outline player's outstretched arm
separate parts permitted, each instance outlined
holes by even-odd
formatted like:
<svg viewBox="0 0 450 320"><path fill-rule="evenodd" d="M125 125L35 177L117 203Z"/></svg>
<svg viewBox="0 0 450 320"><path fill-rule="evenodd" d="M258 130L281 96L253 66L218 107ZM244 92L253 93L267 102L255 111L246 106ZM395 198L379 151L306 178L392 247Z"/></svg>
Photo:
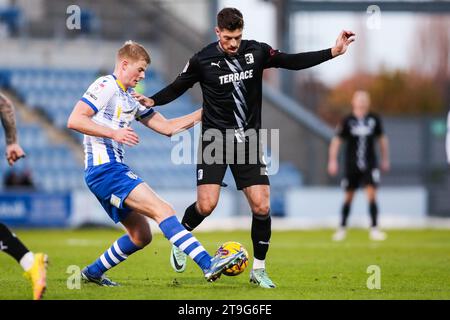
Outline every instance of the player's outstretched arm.
<svg viewBox="0 0 450 320"><path fill-rule="evenodd" d="M147 97L141 94L133 93L132 96L142 105L148 108L155 106L164 105L171 102L175 100L179 97L185 92L192 86L189 82L183 80L179 77L171 84L161 90L151 97Z"/></svg>
<svg viewBox="0 0 450 320"><path fill-rule="evenodd" d="M67 127L87 135L112 139L118 142L131 146L137 145L139 142L139 138L132 128L128 127L115 130L95 123L91 118L95 113L93 109L83 101L79 101L75 106L67 122Z"/></svg>
<svg viewBox="0 0 450 320"><path fill-rule="evenodd" d="M197 123L201 121L202 109L199 109L194 112L190 114L180 117L172 119L167 119L161 114L157 112L154 113L150 116L141 120L142 123L149 128L159 133L170 137L171 136L177 133L192 127Z"/></svg>
<svg viewBox="0 0 450 320"><path fill-rule="evenodd" d="M134 95L138 100L141 104L147 107L164 105L176 99L186 92L190 88L197 82L200 81L200 76L199 65L197 56L195 56L190 59L186 65L183 70L173 82L152 96L148 98L141 97Z"/></svg>
<svg viewBox="0 0 450 320"><path fill-rule="evenodd" d="M270 67L282 68L290 70L299 70L312 67L345 53L348 47L355 39L355 34L350 31L342 31L338 37L334 47L318 51L305 52L293 54L289 54L274 50L267 45L263 44L268 53L269 57L265 64L265 68L272 68Z"/></svg>
<svg viewBox="0 0 450 320"><path fill-rule="evenodd" d="M0 92L0 115L2 124L5 132L6 146L6 150L5 155L9 165L12 166L16 161L25 156L25 154L23 150L17 141L17 132L16 127L15 112L14 107L11 101L2 94Z"/></svg>
<svg viewBox="0 0 450 320"><path fill-rule="evenodd" d="M340 147L341 143L341 139L339 137L335 136L332 140L329 147L329 152L328 171L329 175L334 176L336 176L338 172L338 162L337 160Z"/></svg>

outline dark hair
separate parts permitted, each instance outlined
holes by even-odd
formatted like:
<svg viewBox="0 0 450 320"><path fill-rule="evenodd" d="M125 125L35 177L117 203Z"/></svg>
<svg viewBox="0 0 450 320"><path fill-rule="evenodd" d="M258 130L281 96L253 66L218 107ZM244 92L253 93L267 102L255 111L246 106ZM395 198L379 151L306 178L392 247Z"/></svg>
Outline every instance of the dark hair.
<svg viewBox="0 0 450 320"><path fill-rule="evenodd" d="M244 25L243 15L242 14L238 9L234 8L224 8L218 13L217 18L217 25L219 29L226 29L232 31L236 30L237 29L243 29Z"/></svg>

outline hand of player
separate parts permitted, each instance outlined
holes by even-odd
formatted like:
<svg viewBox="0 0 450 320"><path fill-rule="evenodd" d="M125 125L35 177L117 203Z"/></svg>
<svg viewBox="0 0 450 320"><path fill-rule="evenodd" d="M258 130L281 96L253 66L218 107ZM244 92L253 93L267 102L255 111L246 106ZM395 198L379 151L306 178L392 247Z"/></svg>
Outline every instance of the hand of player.
<svg viewBox="0 0 450 320"><path fill-rule="evenodd" d="M154 106L154 100L144 95L136 93L132 93L132 96L142 105L148 108L150 108Z"/></svg>
<svg viewBox="0 0 450 320"><path fill-rule="evenodd" d="M328 166L328 172L330 176L336 176L338 172L338 165L337 161L329 161Z"/></svg>
<svg viewBox="0 0 450 320"><path fill-rule="evenodd" d="M389 160L382 160L381 165L381 170L384 172L386 172L390 170L390 164Z"/></svg>
<svg viewBox="0 0 450 320"><path fill-rule="evenodd" d="M120 143L122 143L128 146L134 146L138 144L139 142L139 138L132 128L128 127L124 128L118 129L114 131L112 139Z"/></svg>
<svg viewBox="0 0 450 320"><path fill-rule="evenodd" d="M13 144L7 145L5 155L9 165L12 166L15 162L21 158L25 157L25 153L19 144L15 143Z"/></svg>
<svg viewBox="0 0 450 320"><path fill-rule="evenodd" d="M351 31L343 30L339 35L336 41L335 45L332 49L332 56L335 57L339 55L341 55L345 53L348 47L355 39L355 33Z"/></svg>

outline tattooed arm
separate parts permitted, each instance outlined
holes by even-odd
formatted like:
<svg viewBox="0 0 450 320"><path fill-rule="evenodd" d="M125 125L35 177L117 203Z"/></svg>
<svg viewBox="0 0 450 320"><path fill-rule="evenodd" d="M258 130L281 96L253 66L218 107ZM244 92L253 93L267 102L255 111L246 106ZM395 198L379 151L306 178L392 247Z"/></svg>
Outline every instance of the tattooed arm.
<svg viewBox="0 0 450 320"><path fill-rule="evenodd" d="M15 116L14 107L10 100L0 93L0 115L2 124L4 128L6 141L6 151L5 155L10 166L19 159L25 156L24 152L20 146L17 141L17 136Z"/></svg>

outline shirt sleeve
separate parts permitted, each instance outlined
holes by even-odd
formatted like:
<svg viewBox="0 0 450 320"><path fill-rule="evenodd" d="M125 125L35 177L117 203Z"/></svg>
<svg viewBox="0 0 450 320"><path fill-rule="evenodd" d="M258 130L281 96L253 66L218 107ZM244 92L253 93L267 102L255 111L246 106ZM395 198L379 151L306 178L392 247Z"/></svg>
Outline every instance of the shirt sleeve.
<svg viewBox="0 0 450 320"><path fill-rule="evenodd" d="M116 85L115 81L106 77L100 77L90 85L86 92L82 96L81 100L90 106L96 113L106 106L109 101L115 93Z"/></svg>
<svg viewBox="0 0 450 320"><path fill-rule="evenodd" d="M150 116L154 114L154 112L155 112L153 108L147 108L141 105L138 108L138 110L135 115L135 119L139 121Z"/></svg>
<svg viewBox="0 0 450 320"><path fill-rule="evenodd" d="M376 123L375 124L374 135L377 137L379 137L384 134L384 130L383 125L381 119L377 116L375 116Z"/></svg>
<svg viewBox="0 0 450 320"><path fill-rule="evenodd" d="M269 68L274 67L273 62L276 57L282 53L277 49L274 49L269 45L265 43L260 43L263 52L264 60L264 68Z"/></svg>
<svg viewBox="0 0 450 320"><path fill-rule="evenodd" d="M262 49L264 53L265 60L264 63L264 68L282 68L292 70L299 70L311 67L317 65L330 59L332 59L331 48L323 50L293 54L284 53L274 49L269 45L265 43L261 43Z"/></svg>
<svg viewBox="0 0 450 320"><path fill-rule="evenodd" d="M154 101L156 105L163 105L168 103L174 100L180 96L190 88L197 82L200 81L200 71L198 59L197 55L194 55L187 63L183 70L175 80L175 81L151 97Z"/></svg>
<svg viewBox="0 0 450 320"><path fill-rule="evenodd" d="M336 136L342 139L346 139L350 137L350 133L347 119L346 117L345 119L341 121L342 122L338 124L336 130Z"/></svg>
<svg viewBox="0 0 450 320"><path fill-rule="evenodd" d="M447 129L446 142L446 146L447 160L450 165L450 112L449 110L447 121Z"/></svg>
<svg viewBox="0 0 450 320"><path fill-rule="evenodd" d="M136 105L137 110L135 114L135 120L139 121L153 114L154 114L155 110L152 108L148 108L142 105L137 101L133 101ZM127 92L131 94L135 93L135 89L133 88L129 88Z"/></svg>

